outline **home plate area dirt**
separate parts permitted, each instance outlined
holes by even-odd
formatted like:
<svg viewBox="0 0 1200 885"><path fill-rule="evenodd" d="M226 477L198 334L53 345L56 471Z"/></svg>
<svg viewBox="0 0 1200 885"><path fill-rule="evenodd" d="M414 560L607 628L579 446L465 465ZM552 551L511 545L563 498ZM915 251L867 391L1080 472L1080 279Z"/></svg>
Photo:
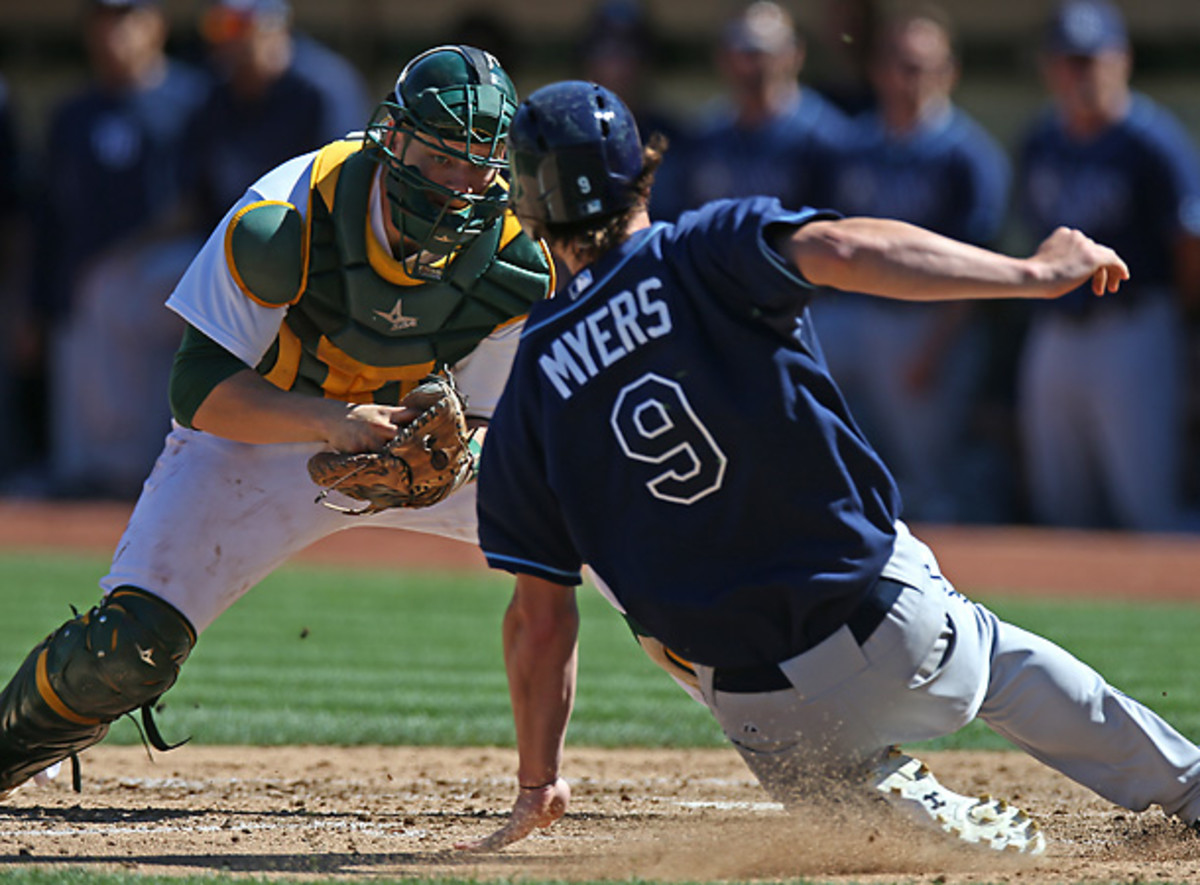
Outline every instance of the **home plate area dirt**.
<svg viewBox="0 0 1200 885"><path fill-rule="evenodd" d="M512 750L391 747L186 747L150 759L142 748L97 746L83 755L84 792L72 793L66 773L48 787L28 786L0 807L0 873L20 867L125 870L149 877L219 872L256 878L321 879L430 878L693 881L806 879L824 882L1037 883L1200 881L1200 839L1154 809L1138 816L1114 807L1020 753L931 752L926 759L942 781L962 792L1007 796L1037 817L1050 841L1045 856L1033 859L968 847L884 814L822 805L787 815L766 799L733 750L568 750L566 770L575 794L565 819L498 853L474 854L455 850L455 843L487 834L502 824L515 791Z"/></svg>
<svg viewBox="0 0 1200 885"><path fill-rule="evenodd" d="M1154 808L1139 815L1119 809L1019 752L940 752L923 755L941 781L958 792L1006 797L1039 819L1050 843L1044 857L1028 858L972 848L884 814L827 802L787 814L769 802L733 750L604 750L568 747L564 771L573 788L573 801L565 819L498 853L474 854L455 850L456 843L488 834L503 824L516 791L514 750L395 747L185 747L151 758L143 748L100 745L83 754L83 792L71 792L67 771L49 786L24 788L0 806L0 882L15 868L123 870L147 877L220 873L265 880L427 878L696 881L797 880L845 883L1069 883L1200 882L1200 838ZM938 554L944 572L966 590L1200 601L1200 544L1195 537L1145 537L1028 530L917 528ZM0 502L0 547L112 549L128 514L128 504ZM326 539L299 557L314 562L410 567L483 568L478 551L463 544L365 528Z"/></svg>

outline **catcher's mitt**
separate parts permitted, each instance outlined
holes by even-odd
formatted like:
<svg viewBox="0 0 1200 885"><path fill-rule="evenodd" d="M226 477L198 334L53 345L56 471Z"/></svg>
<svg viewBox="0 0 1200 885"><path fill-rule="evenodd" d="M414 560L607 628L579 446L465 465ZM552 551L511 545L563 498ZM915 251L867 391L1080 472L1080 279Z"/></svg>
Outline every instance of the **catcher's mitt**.
<svg viewBox="0 0 1200 885"><path fill-rule="evenodd" d="M312 480L324 488L316 500L350 515L372 514L393 507L421 508L435 504L470 480L474 475L475 459L464 413L466 404L452 379L430 374L400 404L421 412L412 422L398 429L396 436L379 451L359 454L320 452L308 459L308 470ZM342 508L323 500L333 490L366 502L366 506L356 509Z"/></svg>

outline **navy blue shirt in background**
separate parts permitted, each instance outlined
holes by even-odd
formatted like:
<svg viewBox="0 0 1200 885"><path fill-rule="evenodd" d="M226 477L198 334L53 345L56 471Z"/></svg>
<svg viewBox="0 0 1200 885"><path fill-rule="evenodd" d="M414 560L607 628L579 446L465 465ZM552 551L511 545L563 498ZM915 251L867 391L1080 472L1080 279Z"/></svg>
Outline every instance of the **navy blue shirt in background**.
<svg viewBox="0 0 1200 885"><path fill-rule="evenodd" d="M850 121L837 151L821 159L814 173L813 197L817 205L834 207L843 214L890 218L910 222L954 239L985 246L995 242L1007 212L1011 165L1001 147L980 125L952 105L944 113L926 121L902 137L887 131L878 112L869 112Z"/></svg>
<svg viewBox="0 0 1200 885"><path fill-rule="evenodd" d="M1165 293L1174 290L1175 247L1180 234L1200 235L1200 160L1183 126L1152 99L1135 93L1128 114L1095 138L1082 142L1068 136L1055 109L1047 108L1033 123L1020 148L1018 196L1022 219L1032 237L1040 240L1060 224L1077 228L1115 250L1129 265L1131 277L1118 298L1095 299L1087 284L1061 298L1040 304L1038 309L1076 314L1117 308L1149 293Z"/></svg>
<svg viewBox="0 0 1200 885"><path fill-rule="evenodd" d="M190 184L199 207L201 228L207 230L216 225L228 210L259 177L286 161L365 127L372 109L361 76L344 58L306 35L294 34L295 50L292 64L260 95L249 99L236 94L230 82L221 78L205 105L199 109L188 132Z"/></svg>
<svg viewBox="0 0 1200 885"><path fill-rule="evenodd" d="M150 89L114 93L92 86L61 104L53 114L43 155L43 191L33 203L37 225L35 297L38 312L58 318L68 313L79 274L90 260L113 245L178 210L184 184L186 122L210 91L211 81L201 70L170 60L163 81Z"/></svg>
<svg viewBox="0 0 1200 885"><path fill-rule="evenodd" d="M674 221L682 211L696 209L716 199L768 196L777 197L784 206L824 205L813 200L814 172L819 159L840 146L846 119L840 110L813 89L806 87L792 104L777 115L754 127L739 126L733 108L720 108L694 126L677 133L658 173L649 211L654 219Z"/></svg>

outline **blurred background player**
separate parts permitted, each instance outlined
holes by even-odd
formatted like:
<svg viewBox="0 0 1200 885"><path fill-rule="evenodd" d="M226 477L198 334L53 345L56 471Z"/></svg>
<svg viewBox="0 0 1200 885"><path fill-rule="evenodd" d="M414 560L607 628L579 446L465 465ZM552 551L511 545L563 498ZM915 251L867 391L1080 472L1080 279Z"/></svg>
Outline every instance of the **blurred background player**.
<svg viewBox="0 0 1200 885"><path fill-rule="evenodd" d="M363 78L345 59L293 29L289 4L284 0L210 0L200 17L200 29L216 79L216 88L190 122L187 159L193 198L197 203L197 226L209 230L253 180L287 159L313 149L362 126L371 108Z"/></svg>
<svg viewBox="0 0 1200 885"><path fill-rule="evenodd" d="M33 277L33 315L36 323L29 350L38 350L49 385L44 393L50 437L50 491L64 495L134 495L169 425L168 407L162 396L163 361L168 359L182 329L160 307L187 258L176 255L160 274L141 251L140 237L155 237L158 227L178 211L184 187L185 131L188 120L209 92L210 82L202 72L167 55L168 24L156 0L85 0L81 3L82 29L91 79L81 90L62 101L53 111L31 201L36 223ZM158 365L152 388L144 387L138 370L150 364ZM157 362L151 352L163 336L147 326L166 326L163 358ZM149 443L130 438L133 426L148 429ZM117 340L106 340L107 330L116 330Z"/></svg>
<svg viewBox="0 0 1200 885"><path fill-rule="evenodd" d="M881 21L870 69L877 108L854 118L840 147L815 168L814 203L850 215L866 215L907 221L955 239L979 245L995 245L1008 206L1009 162L1000 144L952 101L959 71L949 21L937 7L924 6ZM852 413L887 461L902 492L908 519L949 523L963 519L976 501L993 498L971 487L964 472L971 407L977 398L985 354L975 306L965 301L911 305L854 293L830 292L815 300L812 307L829 367L850 404Z"/></svg>
<svg viewBox="0 0 1200 885"><path fill-rule="evenodd" d="M345 62L314 41L292 33L288 6L281 0L213 0L201 15L200 30L210 51L215 85L206 87L201 100L180 101L154 124L171 134L153 147L176 164L176 183L153 192L153 220L93 261L80 280L69 322L60 331L53 363L53 489L60 494L135 498L170 428L169 405L163 395L183 326L162 304L212 226L253 180L274 165L361 126L369 110L360 76ZM108 7L98 18L111 24L100 45L109 46L139 26L152 36L159 52L166 34L159 8L126 4L119 12Z"/></svg>
<svg viewBox="0 0 1200 885"><path fill-rule="evenodd" d="M1048 525L1161 531L1181 528L1182 446L1185 436L1185 310L1200 308L1200 157L1182 126L1168 111L1130 86L1132 56L1125 24L1117 7L1103 0L1071 0L1059 6L1046 31L1041 70L1052 102L1030 125L1019 150L1017 192L1021 219L1029 236L1039 237L1058 224L1084 229L1116 248L1128 260L1132 277L1121 298L1096 300L1081 290L1034 310L1020 366L1018 413L1030 507L1035 520Z"/></svg>
<svg viewBox="0 0 1200 885"><path fill-rule="evenodd" d="M813 48L815 66L818 72L812 80L813 86L826 98L848 115L853 116L874 107L876 95L871 83L870 67L876 57L875 42L883 13L877 0L821 0L819 26L821 39Z"/></svg>
<svg viewBox="0 0 1200 885"><path fill-rule="evenodd" d="M844 116L812 88L800 86L799 77L805 61L805 44L787 11L770 0L756 0L727 22L721 34L716 61L728 93L727 98L686 131L664 160L651 209L654 218L669 219L716 198L771 194L790 207L809 203L812 156L839 143Z"/></svg>
<svg viewBox="0 0 1200 885"><path fill-rule="evenodd" d="M577 47L577 57L581 60L581 78L601 84L619 96L637 119L641 135L645 139L655 132L662 133L672 144L678 140L680 121L662 105L654 91L659 48L656 34L644 5L638 0L603 0L593 8Z"/></svg>

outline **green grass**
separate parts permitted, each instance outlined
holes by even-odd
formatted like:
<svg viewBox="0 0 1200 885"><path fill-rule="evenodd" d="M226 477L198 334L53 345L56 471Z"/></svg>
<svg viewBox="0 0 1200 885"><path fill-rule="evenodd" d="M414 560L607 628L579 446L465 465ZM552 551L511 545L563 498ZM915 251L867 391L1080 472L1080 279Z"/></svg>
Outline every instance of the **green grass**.
<svg viewBox="0 0 1200 885"><path fill-rule="evenodd" d="M511 579L499 574L402 573L287 567L279 570L237 603L202 636L175 687L165 696L158 721L168 741L191 735L194 742L214 744L335 744L512 745L512 724L498 628L511 591ZM598 746L721 746L722 740L710 717L646 659L615 612L591 590L581 591L580 694L569 737L574 743ZM63 556L53 560L0 554L0 672L6 680L32 645L69 616L71 603L83 610L99 601L96 581L106 568L103 560ZM130 721L116 722L109 741L135 744L139 736Z"/></svg>
<svg viewBox="0 0 1200 885"><path fill-rule="evenodd" d="M341 570L287 565L237 603L204 634L175 687L165 698L158 721L169 741L188 735L199 744L327 744L512 745L512 728L498 628L512 583L507 576L491 573L461 574ZM1000 616L1060 643L1128 693L1163 714L1186 734L1200 735L1200 688L1185 666L1200 630L1200 605L1040 599L1013 596L987 599ZM643 657L620 618L592 591L583 589L579 695L568 741L589 746L723 746L723 740L708 714ZM0 675L7 677L34 643L70 615L70 605L84 609L99 600L96 581L107 565L102 559L64 555L53 558L0 554ZM1008 745L977 722L957 734L928 745L934 748L1002 748ZM111 742L138 742L134 725L123 719L114 726Z"/></svg>

